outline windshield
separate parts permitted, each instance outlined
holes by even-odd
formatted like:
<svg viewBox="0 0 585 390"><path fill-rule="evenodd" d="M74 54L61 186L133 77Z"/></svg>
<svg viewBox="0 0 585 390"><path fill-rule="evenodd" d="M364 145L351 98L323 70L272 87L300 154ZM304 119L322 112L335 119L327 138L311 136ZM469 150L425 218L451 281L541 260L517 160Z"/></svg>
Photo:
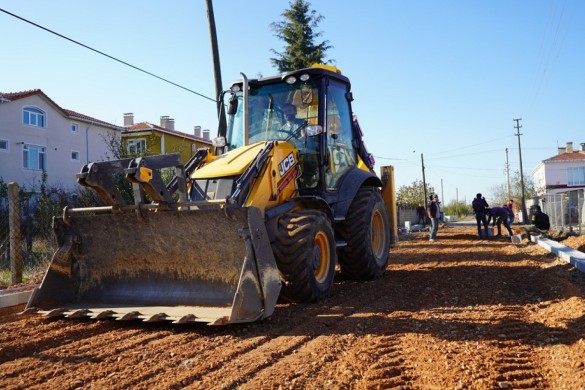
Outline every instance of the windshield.
<svg viewBox="0 0 585 390"><path fill-rule="evenodd" d="M286 140L301 136L302 129L309 124L317 124L318 110L318 85L317 80L304 82L298 81L293 84L281 83L262 85L249 83L249 103L248 107L249 127L248 144L268 140ZM234 149L244 145L244 114L243 91L236 94L238 100L237 111L230 120L226 139L228 150Z"/></svg>

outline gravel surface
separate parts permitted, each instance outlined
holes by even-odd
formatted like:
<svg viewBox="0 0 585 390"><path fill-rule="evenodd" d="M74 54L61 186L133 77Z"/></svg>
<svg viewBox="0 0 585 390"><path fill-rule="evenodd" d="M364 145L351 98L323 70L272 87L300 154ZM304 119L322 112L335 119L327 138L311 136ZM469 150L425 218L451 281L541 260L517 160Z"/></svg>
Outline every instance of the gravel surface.
<svg viewBox="0 0 585 390"><path fill-rule="evenodd" d="M331 296L321 303L297 305L279 304L273 316L263 322L212 328L202 324L176 326L172 324L61 319L51 320L35 315L20 315L8 312L0 313L0 388L5 389L123 389L236 389L367 389L388 388L411 389L585 389L585 275L533 243L512 244L507 240L478 240L473 227L446 227L439 230L438 241L429 242L426 233L410 233L391 248L391 262L385 275L374 281L362 283L337 278Z"/></svg>

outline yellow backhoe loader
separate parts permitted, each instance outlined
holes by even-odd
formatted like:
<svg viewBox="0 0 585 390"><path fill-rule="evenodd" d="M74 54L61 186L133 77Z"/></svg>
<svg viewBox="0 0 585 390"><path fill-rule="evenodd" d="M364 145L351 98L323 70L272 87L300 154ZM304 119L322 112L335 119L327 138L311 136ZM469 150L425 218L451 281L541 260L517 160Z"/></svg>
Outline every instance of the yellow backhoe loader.
<svg viewBox="0 0 585 390"><path fill-rule="evenodd" d="M185 166L176 154L89 163L77 176L78 184L95 190L106 206L83 208L65 208L62 216L54 219L54 230L59 246L39 288L32 295L25 311L63 317L155 321L172 321L176 323L205 322L215 325L259 320L271 315L279 298L292 302L320 301L330 293L338 263L340 272L354 279L367 280L381 276L388 263L391 232L388 214L393 211L393 199L383 200L383 181L373 173L373 158L366 150L359 125L351 110L352 95L349 80L334 67L318 65L279 76L249 80L245 75L220 97L227 108L227 128L219 130L212 149L200 149ZM132 183L134 202L125 201L114 178L120 174ZM174 168L175 176L168 184L163 181L161 171Z"/></svg>

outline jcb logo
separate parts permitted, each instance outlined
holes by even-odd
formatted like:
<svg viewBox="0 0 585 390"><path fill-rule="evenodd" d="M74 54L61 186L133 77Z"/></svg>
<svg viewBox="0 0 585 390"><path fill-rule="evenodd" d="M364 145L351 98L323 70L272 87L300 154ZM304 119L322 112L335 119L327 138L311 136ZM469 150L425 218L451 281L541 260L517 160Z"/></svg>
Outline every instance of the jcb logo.
<svg viewBox="0 0 585 390"><path fill-rule="evenodd" d="M279 173L281 177L285 175L295 164L295 160L292 151L287 157L279 163Z"/></svg>

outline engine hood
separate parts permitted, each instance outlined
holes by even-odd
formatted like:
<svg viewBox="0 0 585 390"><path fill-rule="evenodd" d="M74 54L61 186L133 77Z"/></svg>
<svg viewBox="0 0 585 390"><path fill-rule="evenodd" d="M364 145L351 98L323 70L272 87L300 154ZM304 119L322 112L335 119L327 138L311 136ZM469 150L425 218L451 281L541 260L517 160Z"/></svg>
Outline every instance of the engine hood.
<svg viewBox="0 0 585 390"><path fill-rule="evenodd" d="M224 177L235 176L241 175L246 170L250 164L256 157L265 145L265 141L253 144L244 146L226 153L218 157L210 163L195 171L190 177L194 179L204 179Z"/></svg>

